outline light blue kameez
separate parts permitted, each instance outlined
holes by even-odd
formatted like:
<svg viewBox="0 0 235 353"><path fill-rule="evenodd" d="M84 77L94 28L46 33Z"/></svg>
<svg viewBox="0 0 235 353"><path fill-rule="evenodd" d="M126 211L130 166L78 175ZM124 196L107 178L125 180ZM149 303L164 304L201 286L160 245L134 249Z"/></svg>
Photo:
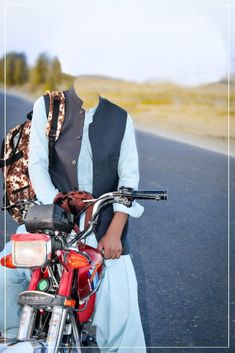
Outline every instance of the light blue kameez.
<svg viewBox="0 0 235 353"><path fill-rule="evenodd" d="M96 306L93 324L96 325L97 341L102 353L108 352L129 353L146 353L145 342L140 317L137 294L137 283L132 261L128 254L117 259L106 260L105 274L100 287L97 293ZM58 191L52 183L48 171L48 143L45 131L47 120L43 96L35 102L30 139L29 170L31 180L38 199L42 204L51 204ZM119 184L137 189L139 180L138 159L132 118L128 114L125 134L122 142L118 166ZM30 275L30 271L21 269L13 270L7 269L7 300L6 304L7 310L7 337L15 337L19 319L19 311L16 305L16 298L19 293L27 288ZM93 178L92 169L92 153L88 133L89 125L92 121L96 107L90 109L85 115L82 143L78 163L78 173L79 189L92 193L92 182ZM135 201L130 209L117 203L113 205L115 211L125 212L133 217L140 217L143 212L143 207ZM0 265L0 293L4 293L4 270ZM94 234L91 234L85 242L94 247L98 245ZM25 226L21 226L17 228L18 233L25 233ZM1 314L0 330L4 328ZM4 251L9 252L10 242ZM83 227L84 218L79 227Z"/></svg>

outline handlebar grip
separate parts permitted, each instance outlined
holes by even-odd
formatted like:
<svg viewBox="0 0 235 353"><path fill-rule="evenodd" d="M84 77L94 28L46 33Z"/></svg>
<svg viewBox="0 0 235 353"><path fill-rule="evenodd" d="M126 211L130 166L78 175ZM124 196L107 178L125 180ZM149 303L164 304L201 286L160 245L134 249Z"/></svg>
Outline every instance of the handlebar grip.
<svg viewBox="0 0 235 353"><path fill-rule="evenodd" d="M133 199L145 199L162 200L166 200L168 199L168 195L167 190L162 190L164 191L133 191Z"/></svg>

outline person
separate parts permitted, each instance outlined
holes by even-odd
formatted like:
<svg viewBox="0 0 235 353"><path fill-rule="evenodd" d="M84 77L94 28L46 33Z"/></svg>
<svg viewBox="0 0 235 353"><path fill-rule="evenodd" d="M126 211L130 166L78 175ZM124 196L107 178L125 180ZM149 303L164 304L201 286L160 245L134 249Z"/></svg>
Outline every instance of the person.
<svg viewBox="0 0 235 353"><path fill-rule="evenodd" d="M29 148L29 173L38 201L44 204L51 204L59 191L67 192L77 189L92 193L95 197L99 197L103 193L116 190L120 186L131 187L137 190L139 180L138 157L132 118L125 110L99 95L96 107L92 107L86 111L82 100L74 86L65 92L66 106L65 118L59 139L55 142L52 166L49 171L48 154L48 139L45 132L48 121L43 97L39 98L34 105ZM129 216L140 217L143 212L143 207L135 201L130 208L117 204L106 208L101 215L97 230L85 240L88 245L99 248L104 253L105 261L105 269L104 276L97 294L93 323L96 327L96 339L102 353L109 352L128 353L135 352L146 353L145 342L138 304L137 282L135 273L129 252L127 233ZM7 312L11 306L11 315L6 332L9 338L15 335L19 319L19 310L14 310L18 293L26 289L29 278L29 271L20 269L14 270L6 269L9 273L7 283L8 301ZM17 229L18 233L26 232L23 224ZM80 230L84 225L84 217L80 223Z"/></svg>

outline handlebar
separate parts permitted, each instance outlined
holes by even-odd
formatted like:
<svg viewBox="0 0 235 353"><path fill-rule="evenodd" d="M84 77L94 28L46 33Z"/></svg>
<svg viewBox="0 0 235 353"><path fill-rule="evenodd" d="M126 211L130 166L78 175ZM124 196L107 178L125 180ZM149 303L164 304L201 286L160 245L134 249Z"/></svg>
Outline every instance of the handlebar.
<svg viewBox="0 0 235 353"><path fill-rule="evenodd" d="M121 190L121 194L128 196L126 197L131 197L133 200L138 199L155 200L159 201L160 200L167 200L167 190L155 191L140 191L134 190L131 188L120 187L119 189L119 193Z"/></svg>
<svg viewBox="0 0 235 353"><path fill-rule="evenodd" d="M79 239L82 239L88 236L92 231L97 222L99 211L100 213L101 209L110 204L117 203L123 204L128 207L131 207L133 201L138 199L153 200L159 201L162 200L167 200L168 197L167 190L159 191L137 191L132 188L124 187L120 187L118 191L110 192L102 195L96 199L84 200L83 203L89 203L85 209L80 212L80 216L89 206L93 205L93 210L91 219L87 227L74 238L70 243L71 246L74 243Z"/></svg>
<svg viewBox="0 0 235 353"><path fill-rule="evenodd" d="M99 198L95 199L88 199L83 201L86 205L76 216L76 220L74 217L72 222L77 222L82 214L90 207L93 206L91 219L88 224L82 232L76 233L75 231L76 236L67 244L71 245L80 239L87 237L94 229L97 224L98 220L98 216L101 210L105 207L112 204L117 203L124 205L127 207L131 207L133 201L140 199L145 200L154 200L158 201L163 200L167 200L167 190L153 191L143 191L135 190L132 188L122 186L117 191L109 192L100 196ZM18 201L18 204L27 206L27 212L31 206L31 205L35 204L40 207L35 201L20 200L22 201ZM32 212L31 217L33 217L31 221L35 223L35 216ZM45 210L45 205L42 205L44 208ZM36 215L38 212L36 209ZM45 227L44 221L43 225ZM48 210L46 211L43 212L48 212ZM30 212L26 213L29 214Z"/></svg>

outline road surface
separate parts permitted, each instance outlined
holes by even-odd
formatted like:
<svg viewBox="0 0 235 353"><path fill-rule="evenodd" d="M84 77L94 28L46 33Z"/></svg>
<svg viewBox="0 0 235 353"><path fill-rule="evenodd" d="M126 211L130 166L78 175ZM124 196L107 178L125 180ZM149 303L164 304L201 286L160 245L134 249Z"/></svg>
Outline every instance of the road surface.
<svg viewBox="0 0 235 353"><path fill-rule="evenodd" d="M129 239L131 244L131 252L139 284L139 299L147 346L156 347L148 350L149 352L178 353L195 353L195 347L201 347L196 350L197 353L226 352L235 353L234 333L232 339L228 343L228 314L230 314L230 334L235 332L235 321L234 308L235 304L234 285L234 226L235 158L230 158L230 229L228 229L228 160L226 156L203 149L137 131L136 135L140 161L140 189L156 190L168 188L169 200L165 202L144 201L145 212L141 219L131 219ZM25 113L31 109L31 103L10 94L7 98L7 129L24 120ZM7 235L13 233L17 225L7 217ZM228 253L230 254L230 289L228 285ZM3 120L3 94L0 98L1 116L1 124ZM3 239L3 216L0 231ZM228 292L230 296L230 309L228 312ZM231 252L228 252L229 238ZM230 349L223 349L230 343ZM1 138L4 133L1 128Z"/></svg>

